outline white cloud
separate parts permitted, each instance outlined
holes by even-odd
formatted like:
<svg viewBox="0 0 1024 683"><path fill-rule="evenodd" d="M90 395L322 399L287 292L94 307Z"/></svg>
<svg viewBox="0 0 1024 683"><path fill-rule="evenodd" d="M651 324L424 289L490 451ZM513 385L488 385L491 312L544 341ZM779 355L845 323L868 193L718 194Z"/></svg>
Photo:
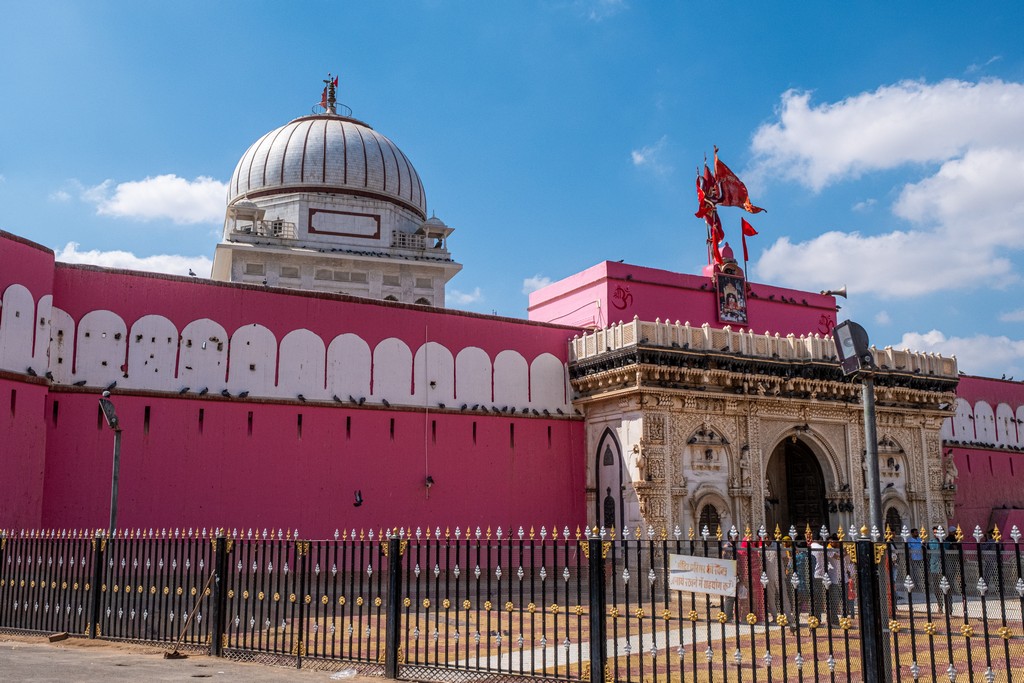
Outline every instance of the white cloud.
<svg viewBox="0 0 1024 683"><path fill-rule="evenodd" d="M53 202L63 203L68 201L71 199L71 195L67 191L59 189L50 193L48 199Z"/></svg>
<svg viewBox="0 0 1024 683"><path fill-rule="evenodd" d="M212 261L205 256L157 255L141 257L130 252L117 250L109 251L89 250L83 252L77 242L69 242L65 247L56 251L56 260L68 263L96 265L105 267L136 270L186 276L191 269L201 277L208 277L212 267Z"/></svg>
<svg viewBox="0 0 1024 683"><path fill-rule="evenodd" d="M997 376L1001 373L1019 376L1024 375L1024 340L1012 340L1005 336L992 336L981 334L970 337L946 337L941 331L934 329L924 334L913 332L904 334L899 346L916 351L936 352L946 356L956 356L959 369L967 374Z"/></svg>
<svg viewBox="0 0 1024 683"><path fill-rule="evenodd" d="M980 148L970 150L960 158L946 161L935 174L917 183L905 186L893 207L894 214L912 222L936 224L949 237L973 248L997 246L1024 248L1024 232L1020 228L1024 215L1024 140L1019 148Z"/></svg>
<svg viewBox="0 0 1024 683"><path fill-rule="evenodd" d="M875 236L864 236L857 232L848 233L830 231L805 242L793 243L785 237L778 240L764 252L757 265L758 275L766 281L807 289L823 289L845 281L852 293L877 295L883 298L904 298L968 286L1006 286L1016 279L1009 259L996 257L990 250L963 249L964 243L942 234L914 231L896 231ZM978 278L978 272L986 272L986 278Z"/></svg>
<svg viewBox="0 0 1024 683"><path fill-rule="evenodd" d="M577 11L590 21L599 22L616 15L628 8L628 4L623 0L575 0L573 4Z"/></svg>
<svg viewBox="0 0 1024 683"><path fill-rule="evenodd" d="M1024 322L1024 308L1014 310L1002 313L999 317L999 320L1003 322Z"/></svg>
<svg viewBox="0 0 1024 683"><path fill-rule="evenodd" d="M478 302L482 300L483 296L480 287L476 287L472 292L466 293L453 289L447 293L447 300L451 303L460 305L464 305Z"/></svg>
<svg viewBox="0 0 1024 683"><path fill-rule="evenodd" d="M537 274L535 276L526 278L523 281L522 293L527 295L551 284L551 278Z"/></svg>
<svg viewBox="0 0 1024 683"><path fill-rule="evenodd" d="M874 318L875 323L879 325L889 325L891 322L891 317L886 311L882 310L877 313Z"/></svg>
<svg viewBox="0 0 1024 683"><path fill-rule="evenodd" d="M901 164L940 164L926 178L900 187L892 213L914 227L875 234L830 232L798 244L782 238L764 252L756 272L781 284L806 287L846 280L852 290L892 298L919 296L933 292L988 286L1004 287L1018 279L1006 251L1024 248L1024 175L1024 127L1010 121L1024 119L1024 84L987 81L975 84L958 81L946 81L933 85L908 81L812 108L807 93L785 93L779 123L763 126L755 136L756 169L786 176L815 190L866 171L897 167ZM854 211L870 209L873 199L854 205ZM993 279L977 278L982 269Z"/></svg>
<svg viewBox="0 0 1024 683"><path fill-rule="evenodd" d="M665 151L668 139L667 136L662 136L657 142L652 145L645 146L631 151L631 157L633 165L637 167L644 167L649 168L658 174L664 174L671 170L671 166L664 161Z"/></svg>
<svg viewBox="0 0 1024 683"><path fill-rule="evenodd" d="M935 84L907 81L861 93L838 102L811 106L811 93L792 90L783 94L777 122L763 125L755 133L752 145L755 156L753 177L779 176L796 181L816 191L845 178L857 177L870 171L896 168L907 163L939 163L963 154L968 148L980 146L1019 146L1024 144L1024 84L994 80L975 83L953 80L946 80Z"/></svg>
<svg viewBox="0 0 1024 683"><path fill-rule="evenodd" d="M224 219L226 184L203 175L191 181L172 174L165 174L138 181L129 181L114 185L111 179L82 191L81 199L97 205L97 214L143 220L166 219L178 224L211 223L220 222Z"/></svg>
<svg viewBox="0 0 1024 683"><path fill-rule="evenodd" d="M965 71L970 74L979 72L980 71L994 63L1002 60L1002 56L996 55L987 60L984 64L973 64L969 65Z"/></svg>
<svg viewBox="0 0 1024 683"><path fill-rule="evenodd" d="M870 198L856 203L852 206L852 210L856 212L865 212L870 210L874 207L877 202L877 200L873 198Z"/></svg>

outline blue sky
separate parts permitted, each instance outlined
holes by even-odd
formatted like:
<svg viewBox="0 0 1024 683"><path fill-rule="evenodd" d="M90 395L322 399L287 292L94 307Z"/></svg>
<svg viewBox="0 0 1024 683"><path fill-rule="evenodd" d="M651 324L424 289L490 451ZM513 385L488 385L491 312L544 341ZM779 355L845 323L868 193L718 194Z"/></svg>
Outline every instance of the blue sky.
<svg viewBox="0 0 1024 683"><path fill-rule="evenodd" d="M207 270L222 223L225 182L245 149L263 133L311 110L328 70L340 74L340 100L402 148L424 181L430 209L456 229L449 247L465 268L448 287L452 307L524 317L529 288L565 277L607 258L695 274L705 264L704 225L695 217L694 171L718 144L722 158L748 183L754 203L769 210L750 219L761 234L751 240L753 280L813 290L848 284L851 295L842 312L866 326L874 343L956 354L966 372L1024 377L1024 39L1024 3L879 3L647 3L610 0L485 3L428 1L383 3L87 2L6 3L0 54L0 227L52 247L62 259L181 273ZM739 209L722 211L728 240L738 241Z"/></svg>

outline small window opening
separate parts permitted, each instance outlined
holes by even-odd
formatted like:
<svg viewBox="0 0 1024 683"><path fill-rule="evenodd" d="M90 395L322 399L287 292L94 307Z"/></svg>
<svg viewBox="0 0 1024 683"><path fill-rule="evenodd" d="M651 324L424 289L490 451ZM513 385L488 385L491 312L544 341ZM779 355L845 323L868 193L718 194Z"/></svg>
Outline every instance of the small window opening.
<svg viewBox="0 0 1024 683"><path fill-rule="evenodd" d="M432 420L431 430L432 434L432 443L436 444L437 438L437 424L436 420Z"/></svg>
<svg viewBox="0 0 1024 683"><path fill-rule="evenodd" d="M395 422L394 418L390 418L390 438L393 442L394 441L395 429Z"/></svg>
<svg viewBox="0 0 1024 683"><path fill-rule="evenodd" d="M472 440L474 445L476 445L477 441L477 422L473 420L472 427Z"/></svg>
<svg viewBox="0 0 1024 683"><path fill-rule="evenodd" d="M510 423L509 428L510 448L515 448L515 427L514 423Z"/></svg>
<svg viewBox="0 0 1024 683"><path fill-rule="evenodd" d="M59 408L59 401L54 400L52 404L52 421L55 428L58 424Z"/></svg>
<svg viewBox="0 0 1024 683"><path fill-rule="evenodd" d="M297 416L297 435L300 440L302 437L302 422L303 416L300 412Z"/></svg>
<svg viewBox="0 0 1024 683"><path fill-rule="evenodd" d="M548 425L547 430L547 441L549 450L552 446L552 427Z"/></svg>
<svg viewBox="0 0 1024 683"><path fill-rule="evenodd" d="M351 440L351 429L352 419L349 415L346 419L346 438Z"/></svg>
<svg viewBox="0 0 1024 683"><path fill-rule="evenodd" d="M200 408L198 415L198 430L201 435L204 429L204 425L205 409Z"/></svg>
<svg viewBox="0 0 1024 683"><path fill-rule="evenodd" d="M247 430L247 435L251 437L253 432L253 412L249 410L247 419L248 423Z"/></svg>
<svg viewBox="0 0 1024 683"><path fill-rule="evenodd" d="M13 417L16 412L16 405L17 391L13 389L11 390L10 407L10 412Z"/></svg>
<svg viewBox="0 0 1024 683"><path fill-rule="evenodd" d="M144 411L144 423L143 428L144 434L148 435L150 426L151 408L150 406L145 406Z"/></svg>

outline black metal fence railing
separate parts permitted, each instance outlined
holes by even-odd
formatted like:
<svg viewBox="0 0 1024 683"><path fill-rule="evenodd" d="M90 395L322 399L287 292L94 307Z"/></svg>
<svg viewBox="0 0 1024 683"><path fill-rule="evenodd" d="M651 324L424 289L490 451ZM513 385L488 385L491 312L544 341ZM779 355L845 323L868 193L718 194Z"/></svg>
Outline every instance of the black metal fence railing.
<svg viewBox="0 0 1024 683"><path fill-rule="evenodd" d="M422 679L510 678L523 676L553 680L670 683L677 681L906 681L931 680L1024 681L1024 577L1019 533L964 536L961 532L916 536L904 528L898 536L851 532L789 534L658 531L474 530L435 529L340 533L332 540L307 541L290 532L121 532L108 537L81 532L0 533L0 630L67 633L95 638L183 645L222 656L322 668L354 667L366 674Z"/></svg>

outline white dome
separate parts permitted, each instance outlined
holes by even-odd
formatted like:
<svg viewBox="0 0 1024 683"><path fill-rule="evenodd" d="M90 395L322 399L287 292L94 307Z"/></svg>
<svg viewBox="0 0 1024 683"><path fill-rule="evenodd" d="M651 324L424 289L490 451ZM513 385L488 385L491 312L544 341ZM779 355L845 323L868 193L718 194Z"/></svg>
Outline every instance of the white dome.
<svg viewBox="0 0 1024 683"><path fill-rule="evenodd" d="M364 123L354 119L330 114L301 117L266 134L250 146L237 165L228 187L228 205L241 197L248 199L298 192L320 192L357 195L392 202L411 210L421 218L426 217L426 199L419 176L405 155L394 143Z"/></svg>

